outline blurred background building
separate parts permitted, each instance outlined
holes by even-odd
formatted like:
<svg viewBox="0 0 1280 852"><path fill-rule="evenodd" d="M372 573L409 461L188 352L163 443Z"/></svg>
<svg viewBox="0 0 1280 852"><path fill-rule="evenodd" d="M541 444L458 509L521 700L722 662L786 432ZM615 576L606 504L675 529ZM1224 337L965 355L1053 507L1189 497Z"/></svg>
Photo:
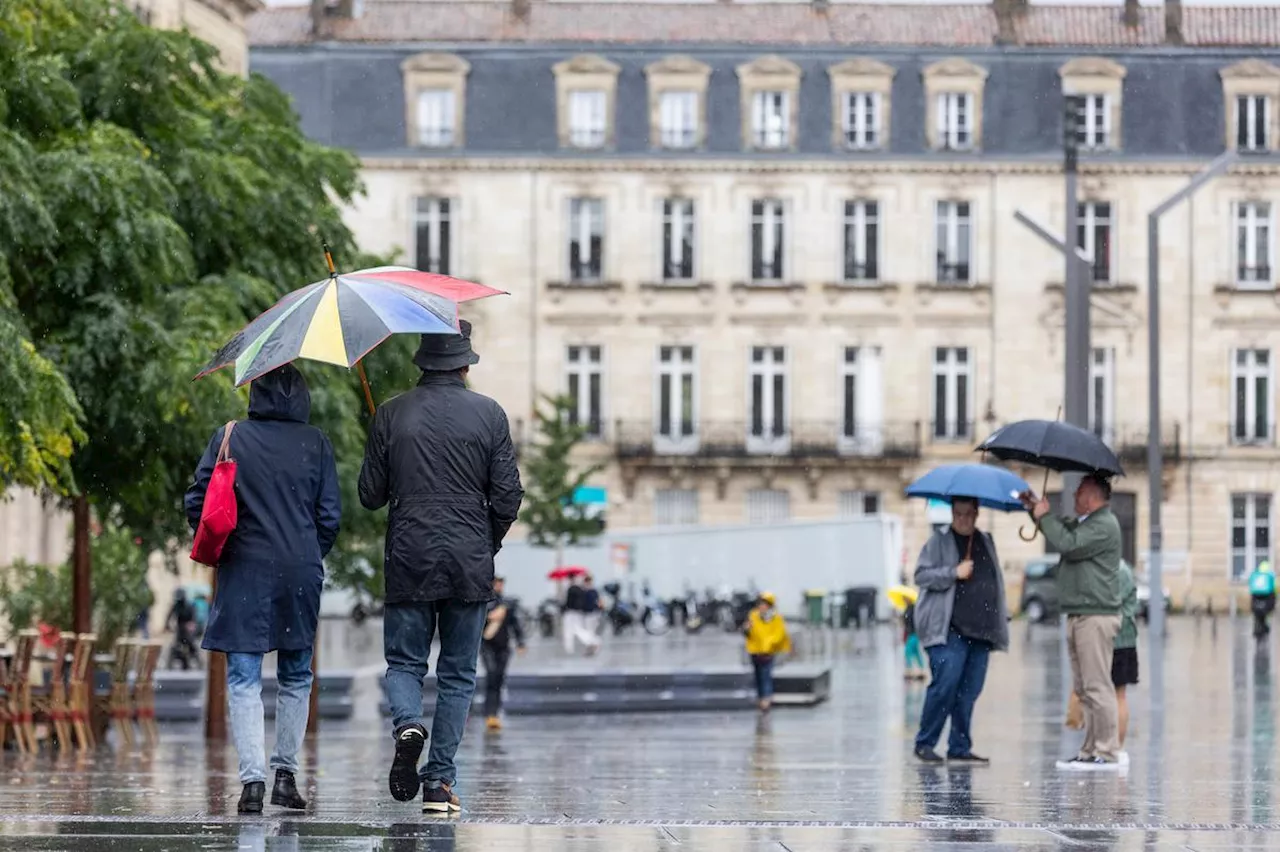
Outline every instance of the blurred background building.
<svg viewBox="0 0 1280 852"><path fill-rule="evenodd" d="M1013 219L1018 209L1062 232L1062 95L1084 94L1079 244L1092 258L1094 285L1090 421L1128 464L1114 496L1131 561L1141 564L1145 533L1145 214L1229 145L1251 157L1166 218L1162 229L1166 506L1170 585L1219 592L1271 555L1280 473L1274 362L1280 342L1274 215L1280 163L1280 8L1162 5L882 4L827 2L473 2L367 0L350 4L270 8L251 19L252 66L292 94L308 134L362 155L369 192L348 219L364 246L414 266L480 280L512 292L472 311L483 359L473 382L502 401L526 436L539 393L569 392L606 468L609 526L774 521L890 511L905 516L913 551L930 523L926 509L901 499L904 484L935 463L972 458L972 447L1003 421L1056 414L1063 388L1063 260ZM1043 545L1019 541L1016 520L992 519L1006 560L1027 559Z"/></svg>

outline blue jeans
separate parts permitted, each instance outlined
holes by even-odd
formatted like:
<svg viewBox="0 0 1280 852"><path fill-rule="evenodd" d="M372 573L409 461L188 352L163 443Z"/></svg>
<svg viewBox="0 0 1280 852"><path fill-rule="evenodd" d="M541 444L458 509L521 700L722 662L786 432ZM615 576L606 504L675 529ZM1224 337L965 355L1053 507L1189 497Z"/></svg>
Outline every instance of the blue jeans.
<svg viewBox="0 0 1280 852"><path fill-rule="evenodd" d="M386 685L395 734L410 725L418 725L426 730L423 708L423 681L428 672L428 661L433 639L438 628L441 646L437 665L437 699L430 732L428 760L420 775L424 782L442 782L452 786L456 780L455 757L474 696L478 657L488 604L442 600L430 603L386 606L384 617L384 652L388 668Z"/></svg>
<svg viewBox="0 0 1280 852"><path fill-rule="evenodd" d="M948 756L970 755L972 746L970 731L973 709L984 686L990 651L990 645L968 639L951 630L945 644L927 649L932 679L928 687L922 712L920 729L916 739L916 747L933 749L939 741L943 728L949 716L951 722L948 747Z"/></svg>
<svg viewBox="0 0 1280 852"><path fill-rule="evenodd" d="M753 655L751 658L754 671L758 699L764 701L772 698L774 694L774 682L773 677L774 657L770 655Z"/></svg>
<svg viewBox="0 0 1280 852"><path fill-rule="evenodd" d="M242 783L265 781L267 777L263 705L261 697L261 670L264 655L259 653L227 653L227 674L231 728L239 760L239 775ZM279 651L277 655L277 676L276 747L270 762L271 769L298 773L297 754L306 730L309 712L312 681L312 649L295 651Z"/></svg>

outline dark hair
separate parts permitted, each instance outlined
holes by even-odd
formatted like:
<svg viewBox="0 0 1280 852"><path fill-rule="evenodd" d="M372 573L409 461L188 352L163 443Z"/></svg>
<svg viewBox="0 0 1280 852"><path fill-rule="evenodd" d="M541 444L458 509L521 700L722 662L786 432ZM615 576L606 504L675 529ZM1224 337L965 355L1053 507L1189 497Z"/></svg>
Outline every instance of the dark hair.
<svg viewBox="0 0 1280 852"><path fill-rule="evenodd" d="M1091 483L1098 489L1105 502L1111 500L1112 490L1110 482L1104 475L1097 473L1085 475L1084 481Z"/></svg>
<svg viewBox="0 0 1280 852"><path fill-rule="evenodd" d="M978 499L973 497L958 497L960 496L951 498L951 504L953 507L958 503L968 504L973 506L975 510L979 508L980 504Z"/></svg>
<svg viewBox="0 0 1280 852"><path fill-rule="evenodd" d="M495 575L492 582L496 583L505 582L505 577Z"/></svg>

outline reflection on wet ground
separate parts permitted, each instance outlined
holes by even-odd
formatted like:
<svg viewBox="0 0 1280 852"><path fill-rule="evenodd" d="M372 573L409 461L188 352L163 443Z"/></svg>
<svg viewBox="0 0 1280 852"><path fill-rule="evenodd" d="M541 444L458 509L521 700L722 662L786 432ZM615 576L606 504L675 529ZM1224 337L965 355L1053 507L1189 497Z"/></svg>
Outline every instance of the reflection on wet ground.
<svg viewBox="0 0 1280 852"><path fill-rule="evenodd" d="M458 821L435 821L386 797L384 773L392 747L374 713L343 725L330 724L306 748L301 779L313 798L313 813L299 819L269 809L265 818L239 819L233 813L239 787L231 748L205 746L194 726L170 729L153 755L100 753L93 758L0 757L0 850L494 850L896 850L1211 850L1280 849L1275 776L1274 660L1256 652L1246 624L1175 621L1167 644L1165 712L1154 716L1141 686L1134 694L1129 773L1122 777L1063 775L1053 765L1074 744L1061 729L1061 676L1056 631L1016 626L1012 653L996 657L975 720L975 748L994 760L989 768L923 768L912 761L909 747L924 688L904 684L890 631L860 635L858 654L846 641L832 648L833 698L815 709L780 709L763 721L751 713L512 718L503 732L491 736L473 721L460 755L465 813ZM699 660L718 665L738 658L732 636L674 636L617 644L591 665L616 666ZM543 668L556 659L555 648L543 646L515 665ZM361 700L375 700L372 674Z"/></svg>

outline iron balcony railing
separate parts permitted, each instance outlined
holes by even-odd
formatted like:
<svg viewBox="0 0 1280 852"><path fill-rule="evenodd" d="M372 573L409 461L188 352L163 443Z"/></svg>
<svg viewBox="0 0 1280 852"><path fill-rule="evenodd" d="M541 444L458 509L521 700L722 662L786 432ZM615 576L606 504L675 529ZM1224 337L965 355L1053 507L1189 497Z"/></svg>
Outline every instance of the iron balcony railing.
<svg viewBox="0 0 1280 852"><path fill-rule="evenodd" d="M614 425L615 453L620 460L639 460L656 458L725 459L764 457L800 459L877 458L915 459L920 457L922 444L922 424L918 421L896 421L864 426L859 424L847 432L841 423L830 421L796 421L775 432L768 425L756 430L748 421L698 421L691 428L676 423L667 435L651 421L620 421Z"/></svg>

